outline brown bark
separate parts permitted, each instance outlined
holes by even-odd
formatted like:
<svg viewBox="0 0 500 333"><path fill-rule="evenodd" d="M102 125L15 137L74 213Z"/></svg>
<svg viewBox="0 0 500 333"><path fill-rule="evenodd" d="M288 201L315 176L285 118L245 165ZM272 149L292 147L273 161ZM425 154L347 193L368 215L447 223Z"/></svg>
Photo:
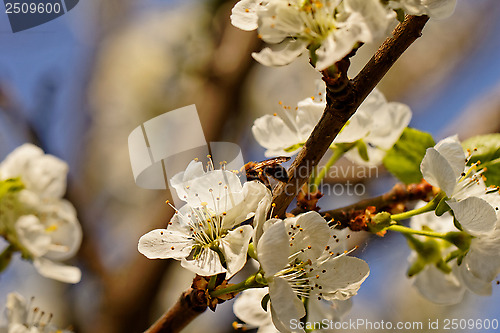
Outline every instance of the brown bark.
<svg viewBox="0 0 500 333"><path fill-rule="evenodd" d="M289 179L288 183L280 183L275 187L273 202L277 205L273 213L282 216L293 199L299 192L304 183L309 179L313 169L319 162L330 146L333 141L349 118L353 115L358 107L379 82L395 62L416 39L421 36L421 31L429 18L425 16L406 16L405 21L399 24L393 32L393 37L387 39L371 59L354 79L342 84L343 76L334 81L329 77L324 76L327 86L327 106L322 117L288 171ZM345 59L342 62L344 66Z"/></svg>

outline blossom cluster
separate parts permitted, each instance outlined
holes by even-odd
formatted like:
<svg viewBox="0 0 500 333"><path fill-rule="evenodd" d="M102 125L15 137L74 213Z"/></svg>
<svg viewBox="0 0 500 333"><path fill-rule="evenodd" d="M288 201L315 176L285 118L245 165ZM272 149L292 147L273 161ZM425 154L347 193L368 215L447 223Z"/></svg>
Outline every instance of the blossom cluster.
<svg viewBox="0 0 500 333"><path fill-rule="evenodd" d="M73 257L80 246L82 235L81 227L77 219L75 209L71 203L63 198L66 188L67 164L54 156L46 154L39 148L31 144L24 144L10 153L0 165L0 185L2 189L0 196L0 233L10 244L10 249L21 252L23 258L32 260L35 267L40 274L46 277L69 283L78 283L81 278L81 271L76 267L64 265L60 262ZM8 185L12 183L19 183L16 189Z"/></svg>
<svg viewBox="0 0 500 333"><path fill-rule="evenodd" d="M345 156L356 164L375 166L379 165L386 153L400 137L403 131L408 125L412 116L410 108L405 104L394 102L388 102L379 90L375 89L365 100L334 140L331 146L332 150L341 145L349 145L350 149L346 152ZM255 120L252 130L255 138L260 145L267 149L265 153L267 157L294 155L302 147L320 119L326 107L326 87L322 81L318 81L316 94L299 102L295 108L284 105L280 102L280 107L274 115L266 115Z"/></svg>
<svg viewBox="0 0 500 333"><path fill-rule="evenodd" d="M396 19L396 9L412 15L426 15L437 18L444 18L452 14L457 0L392 0L388 1L374 0L241 0L233 8L231 18L232 24L240 29L250 31L257 29L260 38L265 42L273 45L251 55L260 63L267 66L287 65L304 53L309 52L312 64L319 70L323 70L333 65L363 43L369 43L386 35Z"/></svg>
<svg viewBox="0 0 500 333"><path fill-rule="evenodd" d="M331 303L338 300L346 300L355 294L369 274L368 265L363 260L348 256L344 251L346 237L343 231L332 229L321 215L313 211L284 219L268 218L271 202L271 192L261 181L249 181L242 184L234 172L223 169L204 171L202 162L192 161L185 171L174 176L170 182L177 194L186 204L176 211L167 228L153 230L140 238L138 250L148 258L171 258L180 260L182 266L202 276L211 276L224 273L227 280L242 269L247 260L247 253L251 243L270 297L270 314L273 324L281 331L287 331L286 326L290 319L300 320L306 313L301 298L319 299ZM250 316L249 323L260 321ZM264 326L268 319L259 326Z"/></svg>
<svg viewBox="0 0 500 333"><path fill-rule="evenodd" d="M422 174L429 183L441 189L446 195L445 201L449 209L442 217L437 217L433 211L413 217L411 223L412 228L418 230L426 229L444 233L462 232L466 235L454 243L460 248L455 250L451 241L436 240L438 246L443 255L448 256L444 267L441 256L429 258L424 263L425 267L415 278L415 285L424 296L434 302L444 304L452 304L460 302L466 289L479 295L492 295L492 282L500 272L500 259L498 255L500 248L500 197L498 189L486 186L484 182L483 169L479 169L477 164L466 166L467 159L458 138L454 136L442 140L434 147L428 149L421 165ZM413 252L410 258L410 262L417 262L421 257L418 252Z"/></svg>

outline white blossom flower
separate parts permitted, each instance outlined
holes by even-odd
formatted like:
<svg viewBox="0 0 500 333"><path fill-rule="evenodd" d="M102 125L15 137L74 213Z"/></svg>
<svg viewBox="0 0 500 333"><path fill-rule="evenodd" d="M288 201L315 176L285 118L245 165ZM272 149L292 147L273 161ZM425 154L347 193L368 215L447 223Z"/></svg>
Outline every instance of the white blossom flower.
<svg viewBox="0 0 500 333"><path fill-rule="evenodd" d="M500 249L500 219L498 219L494 231L476 235L472 240L470 247L459 266L455 258L448 263L453 270L447 274L433 265L427 265L424 270L416 275L414 284L423 296L435 303L442 304L455 304L461 301L466 290L482 296L492 295L492 282L500 272L500 260L498 256ZM413 229L420 230L424 227L442 233L453 231L458 231L454 225L452 216L448 212L441 217L437 217L432 211L412 217L410 225ZM443 240L436 240L440 245L443 254L446 255L452 252L454 248L451 244ZM410 257L410 262L414 261L417 254L413 252Z"/></svg>
<svg viewBox="0 0 500 333"><path fill-rule="evenodd" d="M445 192L449 199L445 201L451 208L455 217L462 226L465 231L474 236L479 235L493 231L500 213L496 210L498 193L493 193L487 194L488 191L481 176L481 172L475 172L475 167L466 167L466 158L462 147L457 136L453 136L444 139L437 143L433 148L428 148L420 166L421 171L424 179L432 185L438 187Z"/></svg>
<svg viewBox="0 0 500 333"><path fill-rule="evenodd" d="M66 190L66 178L68 171L68 167L66 163L52 155L46 154L39 148L31 144L27 143L17 148L6 157L4 161L0 164L0 179L4 179L17 177L21 177L26 189L33 192L43 198L62 198Z"/></svg>
<svg viewBox="0 0 500 333"><path fill-rule="evenodd" d="M364 101L335 139L332 145L346 143L365 143L368 161L364 160L356 149L347 152L345 156L355 163L366 165L376 165L380 164L387 151L394 145L411 119L411 111L408 106L395 102L388 102L380 91L375 89ZM326 106L324 82L319 82L318 91L316 95L299 102L295 110L285 106L283 108L284 119L277 115L266 115L257 119L252 127L252 131L259 144L268 149L265 153L266 157L277 156L289 156L295 154L305 142L318 122Z"/></svg>
<svg viewBox="0 0 500 333"><path fill-rule="evenodd" d="M0 328L0 332L11 333L72 333L68 330L61 330L50 324L50 322L52 315L39 310L38 308L30 309L30 305L26 301L19 293L9 293L7 296L6 312L7 316L8 324L7 328Z"/></svg>
<svg viewBox="0 0 500 333"><path fill-rule="evenodd" d="M46 154L39 148L31 144L24 144L11 152L0 165L0 179L4 179L19 177L25 187L16 195L16 201L10 204L9 212L10 218L1 220L7 233L5 237L9 240L15 240L17 246L21 246L21 252L33 260L34 266L40 274L46 277L69 283L78 283L81 278L81 272L78 268L64 265L58 262L74 256L80 246L82 237L82 230L76 216L76 212L72 204L62 198L66 189L66 177L68 170L67 164L54 156ZM8 210L4 208L4 213Z"/></svg>
<svg viewBox="0 0 500 333"><path fill-rule="evenodd" d="M254 215L260 201L267 197L270 201L271 192L261 183L256 181L246 182L242 186L238 177L232 172L225 170L210 170L205 173L201 162L192 161L184 172L180 173L171 179L171 185L176 191L179 197L187 203L172 218L167 229L156 229L142 236L139 241L138 250L148 258L173 258L181 261L182 266L202 276L209 276L226 272L227 279L240 270L246 262L248 246L253 233L252 225L239 225Z"/></svg>
<svg viewBox="0 0 500 333"><path fill-rule="evenodd" d="M313 0L309 1L299 0L242 0L237 3L232 10L231 21L234 26L247 31L258 29L259 36L268 44L279 44L271 48L266 47L261 52L252 54L254 58L261 63L268 66L278 66L288 64L309 49L317 58L316 67L319 71L327 68L351 52L357 42L368 43L374 39L385 34L395 15L378 0Z"/></svg>
<svg viewBox="0 0 500 333"><path fill-rule="evenodd" d="M317 212L311 211L285 220L273 219L266 222L267 226L257 243L257 256L265 277L268 283L273 323L278 330L285 332L290 331L288 326L291 320L298 320L306 314L303 303L299 297L304 297L322 299L329 301L338 300L345 300L356 294L362 283L369 274L368 265L363 260L347 256L342 253L334 253L342 245L339 238L341 231L331 230L324 219Z"/></svg>
<svg viewBox="0 0 500 333"><path fill-rule="evenodd" d="M404 10L407 14L420 16L421 15L427 15L432 18L441 19L447 18L453 14L456 4L457 0L390 0L388 5L392 8L397 9L399 8Z"/></svg>
<svg viewBox="0 0 500 333"><path fill-rule="evenodd" d="M246 329L258 328L257 333L279 333L272 320L270 302L267 303L267 312L262 307L262 300L265 295L269 293L269 287L249 289L242 292L234 302L233 307L234 314L246 324L235 324L235 328ZM307 321L313 323L319 323L325 320L336 322L340 320L352 307L352 303L350 299L343 301L339 300L328 301L312 298L308 300L307 308ZM325 329L315 329L314 332L327 332L333 330Z"/></svg>

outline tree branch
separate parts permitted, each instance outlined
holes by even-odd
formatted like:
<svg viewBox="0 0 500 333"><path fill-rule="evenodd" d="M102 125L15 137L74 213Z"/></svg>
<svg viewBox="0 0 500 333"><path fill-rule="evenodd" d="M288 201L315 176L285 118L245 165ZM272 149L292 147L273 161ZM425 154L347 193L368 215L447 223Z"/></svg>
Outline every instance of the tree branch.
<svg viewBox="0 0 500 333"><path fill-rule="evenodd" d="M422 183L406 185L400 183L395 185L390 191L382 195L372 198L364 200L348 206L328 211L320 212L323 216L333 219L341 229L348 227L355 231L360 230L356 220L356 217L364 213L368 207L375 207L375 212L388 211L396 205L415 200L427 200L432 196L433 188L430 184L423 180Z"/></svg>
<svg viewBox="0 0 500 333"><path fill-rule="evenodd" d="M205 295L202 291L194 289L189 289L183 293L176 303L172 306L170 310L163 315L148 329L143 333L174 333L179 332L200 314L206 310L207 306Z"/></svg>
<svg viewBox="0 0 500 333"><path fill-rule="evenodd" d="M397 26L393 32L393 37L387 39L371 59L353 80L346 81L346 76L342 75L344 66L348 65L348 56L337 64L341 74L332 78L329 73L323 72L324 79L327 84L327 105L322 117L288 171L289 179L288 183L280 183L275 187L273 202L277 205L273 213L282 216L293 199L300 191L303 185L309 178L315 165L317 165L349 118L353 115L358 107L407 48L420 36L422 30L429 18L428 16L406 16L405 20Z"/></svg>

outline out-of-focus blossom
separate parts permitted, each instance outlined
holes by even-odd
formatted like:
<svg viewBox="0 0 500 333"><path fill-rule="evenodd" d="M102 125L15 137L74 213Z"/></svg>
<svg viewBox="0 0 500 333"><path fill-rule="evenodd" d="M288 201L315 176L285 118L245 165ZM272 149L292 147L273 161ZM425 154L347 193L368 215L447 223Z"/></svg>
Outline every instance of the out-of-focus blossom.
<svg viewBox="0 0 500 333"><path fill-rule="evenodd" d="M78 283L81 278L81 271L77 268L59 263L74 256L81 243L82 234L81 227L77 219L75 210L70 202L62 198L66 190L66 178L68 170L67 164L54 156L46 154L39 148L30 144L25 144L12 151L0 165L0 180L4 181L8 179L19 178L25 188L14 194L14 198L8 198L0 201L2 208L2 224L3 236L26 257L32 260L37 271L43 276L69 283Z"/></svg>
<svg viewBox="0 0 500 333"><path fill-rule="evenodd" d="M7 296L6 313L8 322L8 326L5 328L0 328L0 332L5 333L71 333L72 331L59 329L49 323L51 322L52 315L37 308L30 309L31 305L23 297L17 293L9 293Z"/></svg>
<svg viewBox="0 0 500 333"><path fill-rule="evenodd" d="M443 19L448 17L453 14L456 4L457 0L390 0L389 5L391 8L404 10L407 14L412 15L420 16L421 15L427 15L432 18Z"/></svg>
<svg viewBox="0 0 500 333"><path fill-rule="evenodd" d="M366 165L376 165L380 164L387 151L394 145L411 119L411 110L405 104L387 101L381 92L375 89L365 100L334 140L332 148L337 144L356 143L366 149L366 156L362 157L357 149L346 152L346 157L356 163ZM254 122L252 129L254 136L261 146L267 148L265 155L269 157L274 156L289 156L295 154L305 142L318 122L326 106L325 93L325 85L321 81L318 85L318 93L314 96L300 101L295 110L285 106L283 110L284 117L267 115L259 118Z"/></svg>

